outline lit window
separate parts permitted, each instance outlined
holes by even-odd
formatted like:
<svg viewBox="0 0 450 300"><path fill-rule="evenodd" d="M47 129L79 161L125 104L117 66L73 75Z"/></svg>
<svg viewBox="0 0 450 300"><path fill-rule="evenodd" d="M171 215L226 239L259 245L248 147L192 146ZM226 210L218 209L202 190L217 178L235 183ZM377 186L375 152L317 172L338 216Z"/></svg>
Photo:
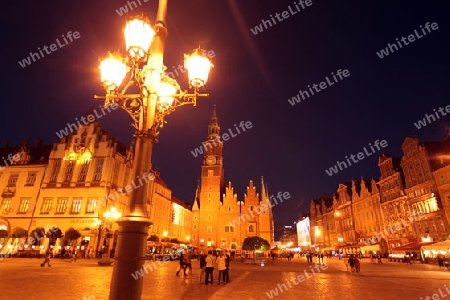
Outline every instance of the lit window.
<svg viewBox="0 0 450 300"><path fill-rule="evenodd" d="M11 198L6 198L4 199L3 200L1 206L1 210L3 213L7 213L10 212L11 208L11 204L12 200Z"/></svg>
<svg viewBox="0 0 450 300"><path fill-rule="evenodd" d="M67 208L67 204L68 200L65 198L61 198L57 200L57 205L56 209L55 214L64 214Z"/></svg>
<svg viewBox="0 0 450 300"><path fill-rule="evenodd" d="M49 213L51 209L53 199L51 198L44 198L40 213L43 214L49 214Z"/></svg>
<svg viewBox="0 0 450 300"><path fill-rule="evenodd" d="M208 226L206 232L208 233L212 233L212 227Z"/></svg>
<svg viewBox="0 0 450 300"><path fill-rule="evenodd" d="M73 214L79 214L81 210L82 203L82 199L73 199L72 205L71 207L71 211L69 211Z"/></svg>
<svg viewBox="0 0 450 300"><path fill-rule="evenodd" d="M89 199L86 207L86 213L94 213L96 209L97 203L97 199Z"/></svg>
<svg viewBox="0 0 450 300"><path fill-rule="evenodd" d="M248 230L250 232L254 232L254 226L253 225L249 225Z"/></svg>
<svg viewBox="0 0 450 300"><path fill-rule="evenodd" d="M20 214L24 214L27 213L30 201L30 199L21 199L20 202L18 213Z"/></svg>

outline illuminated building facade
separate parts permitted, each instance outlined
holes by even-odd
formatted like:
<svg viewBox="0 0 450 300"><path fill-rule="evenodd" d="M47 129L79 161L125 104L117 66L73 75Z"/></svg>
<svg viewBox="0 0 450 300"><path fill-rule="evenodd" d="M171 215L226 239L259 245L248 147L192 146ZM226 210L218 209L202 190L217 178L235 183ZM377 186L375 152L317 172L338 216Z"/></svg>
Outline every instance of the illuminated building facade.
<svg viewBox="0 0 450 300"><path fill-rule="evenodd" d="M310 249L311 245L310 223L310 218L307 216L302 216L304 217L300 217L300 219L296 224L297 235L298 241L297 243L300 248L301 246L301 251L306 251Z"/></svg>
<svg viewBox="0 0 450 300"><path fill-rule="evenodd" d="M419 143L418 138L407 137L402 144L403 155L401 163L405 178L407 199L413 217L420 215L420 218L415 218L413 223L415 230L416 236L419 241L433 241L438 242L443 241L447 238L449 231L448 223L443 209L442 200L439 195L435 179L432 172L444 164L440 158L440 156L450 149L450 144L448 141Z"/></svg>
<svg viewBox="0 0 450 300"><path fill-rule="evenodd" d="M420 143L417 138L406 137L402 145L402 150L404 154L400 159L383 154L379 157L378 164L381 175L378 182L373 179L369 181L363 179L349 183L339 184L337 191L333 196L333 203L328 203L322 199L311 200L310 206L311 226L310 232L312 240L317 228L323 228L322 236L325 249L336 245L336 249L343 247L355 248L346 253L357 253L365 248L375 249L373 245L378 245L376 249L384 255L394 247L423 242L439 242L444 240L449 236L450 204L450 140L446 139L440 142L428 142ZM331 220L333 215L335 227L329 226ZM326 236L334 236L327 240ZM326 214L330 217L325 219Z"/></svg>
<svg viewBox="0 0 450 300"><path fill-rule="evenodd" d="M77 247L81 251L89 251L93 254L96 250L106 246L112 249L115 243L115 233L117 226L113 220L103 217L104 213L114 206L118 212L123 212L128 202L129 191L140 187L143 180L151 182L147 195L147 209L153 225L149 228L149 236L154 234L161 238L176 239L182 243L190 240L192 213L189 205L173 197L171 191L156 172L144 174L138 178L130 178L133 155L132 151L120 143L113 137L101 129L98 123L94 122L81 126L51 146L43 146L39 140L32 148L26 141L19 147L0 147L0 152L8 163L8 154L11 162L0 171L0 231L4 236L0 236L0 252L12 252L31 249L30 239L15 236L16 229L22 229L30 234L35 228L44 228L45 233L51 228L60 228L63 234L70 228L76 229L82 235L78 240L65 243L64 239L58 239L53 252L58 252L62 243ZM32 248L43 252L50 241L41 235L34 238L41 239L41 244Z"/></svg>
<svg viewBox="0 0 450 300"><path fill-rule="evenodd" d="M249 181L244 198L238 199L231 182L225 183L224 179L223 148L218 121L214 110L208 129L207 140L203 143L204 153L201 169L201 177L192 209L192 244L203 250L210 248L221 248L233 250L240 250L243 242L246 237L258 236L266 240L271 244L274 240L274 234L272 208L265 181L261 178L260 192L258 193L253 181Z"/></svg>

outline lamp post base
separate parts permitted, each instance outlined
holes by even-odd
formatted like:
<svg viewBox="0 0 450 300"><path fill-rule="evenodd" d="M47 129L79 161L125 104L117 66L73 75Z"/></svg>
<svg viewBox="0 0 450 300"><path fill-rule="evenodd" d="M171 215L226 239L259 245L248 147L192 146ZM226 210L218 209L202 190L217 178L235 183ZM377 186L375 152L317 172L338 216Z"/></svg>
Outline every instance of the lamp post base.
<svg viewBox="0 0 450 300"><path fill-rule="evenodd" d="M152 223L148 218L127 216L122 218L117 221L119 225L117 245L114 260L114 266L111 283L109 300L140 300L143 286L143 277L138 275L136 272L144 274L142 269L145 262L145 252L149 227Z"/></svg>
<svg viewBox="0 0 450 300"><path fill-rule="evenodd" d="M113 264L113 260L110 258L110 254L103 254L101 258L100 260L99 258L98 265L103 266L111 266Z"/></svg>

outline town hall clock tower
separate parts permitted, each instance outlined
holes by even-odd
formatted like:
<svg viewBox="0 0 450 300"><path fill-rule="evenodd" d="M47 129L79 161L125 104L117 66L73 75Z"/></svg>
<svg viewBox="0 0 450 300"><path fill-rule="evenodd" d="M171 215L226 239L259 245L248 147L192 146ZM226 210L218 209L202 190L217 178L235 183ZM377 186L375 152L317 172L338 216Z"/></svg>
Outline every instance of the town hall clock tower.
<svg viewBox="0 0 450 300"><path fill-rule="evenodd" d="M202 251L219 248L234 251L241 249L243 241L246 237L259 236L273 242L273 217L266 185L261 177L261 190L259 194L252 180L250 180L243 198L239 200L230 181L225 185L224 177L223 154L223 142L220 135L220 126L219 126L215 108L208 129L208 133L206 141L202 143L203 157L200 180L198 185L192 210L192 228L191 243ZM263 212L260 208L263 203L266 208Z"/></svg>
<svg viewBox="0 0 450 300"><path fill-rule="evenodd" d="M202 143L204 154L201 169L201 177L197 193L195 202L193 206L193 242L198 238L198 243L208 247L213 247L217 245L217 230L220 211L222 188L224 184L223 153L223 143L220 139L220 128L216 114L214 109L208 129L208 133L206 141Z"/></svg>

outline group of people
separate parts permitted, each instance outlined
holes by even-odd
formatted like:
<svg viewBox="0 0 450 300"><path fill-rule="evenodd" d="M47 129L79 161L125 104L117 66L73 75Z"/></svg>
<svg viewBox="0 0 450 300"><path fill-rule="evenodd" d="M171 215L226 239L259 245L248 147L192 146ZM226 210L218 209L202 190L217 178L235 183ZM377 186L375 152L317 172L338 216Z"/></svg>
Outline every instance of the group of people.
<svg viewBox="0 0 450 300"><path fill-rule="evenodd" d="M378 252L377 254L370 254L370 258L372 263L375 257L377 259L377 263L379 264L383 264L382 259L382 257L381 253Z"/></svg>
<svg viewBox="0 0 450 300"><path fill-rule="evenodd" d="M358 258L355 255L351 254L347 262L347 269L349 265L350 266L352 274L356 273L354 272L359 273L360 271L360 262Z"/></svg>
<svg viewBox="0 0 450 300"><path fill-rule="evenodd" d="M177 276L181 276L179 275L181 271L182 269L185 277L187 275L186 271L188 270L191 274L192 272L191 255L193 255L189 252L185 253L184 252L180 252L179 257L179 263L180 265L178 270L176 273Z"/></svg>
<svg viewBox="0 0 450 300"><path fill-rule="evenodd" d="M199 278L199 283L203 282L203 276L205 284L213 284L214 278L213 274L216 267L219 272L218 277L218 282L219 286L221 283L225 284L229 282L229 273L228 273L230 262L230 255L224 251L220 251L218 254L213 252L212 250L209 250L207 255L201 253L198 257L200 264L200 268L201 272ZM176 276L179 276L182 269L185 277L192 273L191 253L187 252L188 253L181 252L179 259L180 266L176 273Z"/></svg>
<svg viewBox="0 0 450 300"><path fill-rule="evenodd" d="M53 256L53 253L51 248L48 248L45 253L44 256L44 260L41 264L41 267L45 266L47 264L50 268L50 258L54 257ZM74 249L70 252L69 252L71 260L74 262L77 260L78 256L78 251ZM66 250L63 248L60 252L60 258L63 259L65 258L66 254Z"/></svg>

